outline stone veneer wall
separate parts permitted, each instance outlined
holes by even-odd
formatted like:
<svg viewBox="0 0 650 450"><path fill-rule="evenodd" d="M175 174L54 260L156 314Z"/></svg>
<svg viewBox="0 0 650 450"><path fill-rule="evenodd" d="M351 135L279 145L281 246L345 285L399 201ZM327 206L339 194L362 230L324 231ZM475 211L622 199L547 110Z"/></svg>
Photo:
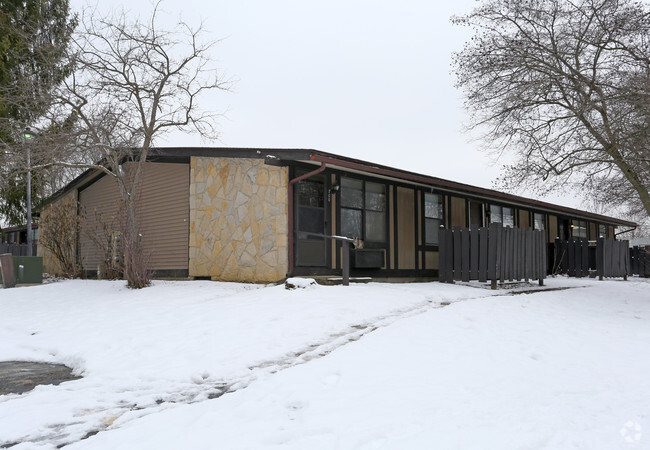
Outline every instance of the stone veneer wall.
<svg viewBox="0 0 650 450"><path fill-rule="evenodd" d="M287 168L264 165L263 159L192 157L190 173L190 218L189 277L210 277L215 280L254 282L272 282L285 279L288 269L287 237L288 233L287 195L288 173Z"/></svg>
<svg viewBox="0 0 650 450"><path fill-rule="evenodd" d="M76 215L78 196L77 190L75 189L66 194L44 208L40 215L39 230L39 240L42 235L46 226L46 219L51 210L51 207L55 205L61 204L74 210ZM57 258L39 242L37 246L37 256L41 256L43 259L43 272L52 275L59 276L63 275ZM71 234L75 230L70 230Z"/></svg>

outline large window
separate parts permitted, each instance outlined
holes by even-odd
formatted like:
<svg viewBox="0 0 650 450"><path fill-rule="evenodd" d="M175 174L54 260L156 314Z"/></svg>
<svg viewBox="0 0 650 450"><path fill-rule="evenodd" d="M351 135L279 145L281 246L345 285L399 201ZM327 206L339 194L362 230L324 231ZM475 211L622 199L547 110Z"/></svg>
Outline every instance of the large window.
<svg viewBox="0 0 650 450"><path fill-rule="evenodd" d="M538 213L534 213L534 229L537 230L544 230L545 228L545 219L544 214Z"/></svg>
<svg viewBox="0 0 650 450"><path fill-rule="evenodd" d="M513 208L508 207L504 207L497 205L490 205L490 223L501 223L505 227L514 227L514 213Z"/></svg>
<svg viewBox="0 0 650 450"><path fill-rule="evenodd" d="M572 236L574 237L578 237L587 238L587 226L586 221L574 220L572 220L571 229L572 227Z"/></svg>
<svg viewBox="0 0 650 450"><path fill-rule="evenodd" d="M600 224L598 226L598 237L601 238L606 238L607 236L607 229L606 225Z"/></svg>
<svg viewBox="0 0 650 450"><path fill-rule="evenodd" d="M364 239L364 241L381 243L386 242L386 186L383 184L342 177L340 198L341 206L341 234L348 237Z"/></svg>
<svg viewBox="0 0 650 450"><path fill-rule="evenodd" d="M443 223L443 216L442 195L430 193L425 193L424 199L425 205L424 204L425 222L425 243L428 245L439 245L439 231L440 227Z"/></svg>

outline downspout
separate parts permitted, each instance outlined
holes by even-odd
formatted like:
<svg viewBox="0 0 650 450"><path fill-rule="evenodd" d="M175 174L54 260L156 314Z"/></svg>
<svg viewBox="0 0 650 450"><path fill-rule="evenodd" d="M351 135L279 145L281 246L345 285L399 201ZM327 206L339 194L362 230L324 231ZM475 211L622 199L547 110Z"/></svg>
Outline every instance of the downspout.
<svg viewBox="0 0 650 450"><path fill-rule="evenodd" d="M321 162L321 166L315 170L302 175L289 181L288 192L288 239L289 261L289 274L293 274L294 268L294 192L293 185L298 182L306 179L323 172L326 168L325 162Z"/></svg>

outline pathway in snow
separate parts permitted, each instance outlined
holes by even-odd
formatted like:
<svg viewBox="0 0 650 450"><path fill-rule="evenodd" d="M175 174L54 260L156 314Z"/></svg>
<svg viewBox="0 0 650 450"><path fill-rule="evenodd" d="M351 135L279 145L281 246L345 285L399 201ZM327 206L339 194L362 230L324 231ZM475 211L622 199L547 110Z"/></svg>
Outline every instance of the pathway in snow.
<svg viewBox="0 0 650 450"><path fill-rule="evenodd" d="M197 403L245 388L262 376L272 374L325 356L345 345L356 341L379 328L386 327L399 320L449 305L449 302L440 302L429 299L426 304L420 304L393 314L382 316L370 323L362 323L348 327L321 340L279 358L258 363L249 367L249 374L238 379L213 381L209 380L195 380L194 384L188 383L184 386L176 386L176 391L155 394L149 391L129 392L130 402L121 402L92 410L85 410L76 415L76 420L66 423L59 423L34 432L29 438L19 442L0 442L0 448L8 448L20 444L53 444L58 448L62 448L77 441L73 436L78 436L80 427L88 430L88 424L93 423L91 431L87 431L81 439L85 439L109 428L119 419L130 421L181 404ZM153 401L145 399L152 399L152 393L157 398ZM143 400L134 402L133 397ZM485 297L482 295L474 298Z"/></svg>
<svg viewBox="0 0 650 450"><path fill-rule="evenodd" d="M167 392L156 392L151 389L134 390L132 386L124 389L128 392L130 401L104 401L104 406L91 410L85 410L78 413L72 421L52 425L36 431L23 441L17 442L0 442L0 448L7 448L20 444L50 444L61 448L78 441L80 435L82 440L108 429L117 421L121 424L179 405L195 403L217 398L247 387L261 377L271 375L286 369L321 358L346 345L356 341L380 328L389 326L397 321L449 305L449 302L441 302L439 297L431 297L425 302L375 319L370 323L360 323L346 328L323 339L287 354L280 358L265 361L248 367L250 373L237 379L223 380L197 379L193 382L174 386ZM478 299L488 296L503 296L512 295L513 291L504 291L497 293L491 292L469 298L459 299L454 302ZM532 291L542 292L547 289L541 288ZM88 386L89 392L98 386Z"/></svg>

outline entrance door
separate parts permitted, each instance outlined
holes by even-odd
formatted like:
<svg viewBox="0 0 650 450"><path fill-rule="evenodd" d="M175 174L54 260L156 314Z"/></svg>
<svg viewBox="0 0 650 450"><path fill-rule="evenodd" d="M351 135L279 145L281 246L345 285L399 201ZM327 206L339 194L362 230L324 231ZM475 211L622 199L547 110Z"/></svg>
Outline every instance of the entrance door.
<svg viewBox="0 0 650 450"><path fill-rule="evenodd" d="M300 231L322 234L326 233L325 188L324 183L325 179L323 175L317 175L295 184L296 211L295 215L296 243L295 247L296 255L296 265L306 267L326 267L326 241L323 237L301 235Z"/></svg>

